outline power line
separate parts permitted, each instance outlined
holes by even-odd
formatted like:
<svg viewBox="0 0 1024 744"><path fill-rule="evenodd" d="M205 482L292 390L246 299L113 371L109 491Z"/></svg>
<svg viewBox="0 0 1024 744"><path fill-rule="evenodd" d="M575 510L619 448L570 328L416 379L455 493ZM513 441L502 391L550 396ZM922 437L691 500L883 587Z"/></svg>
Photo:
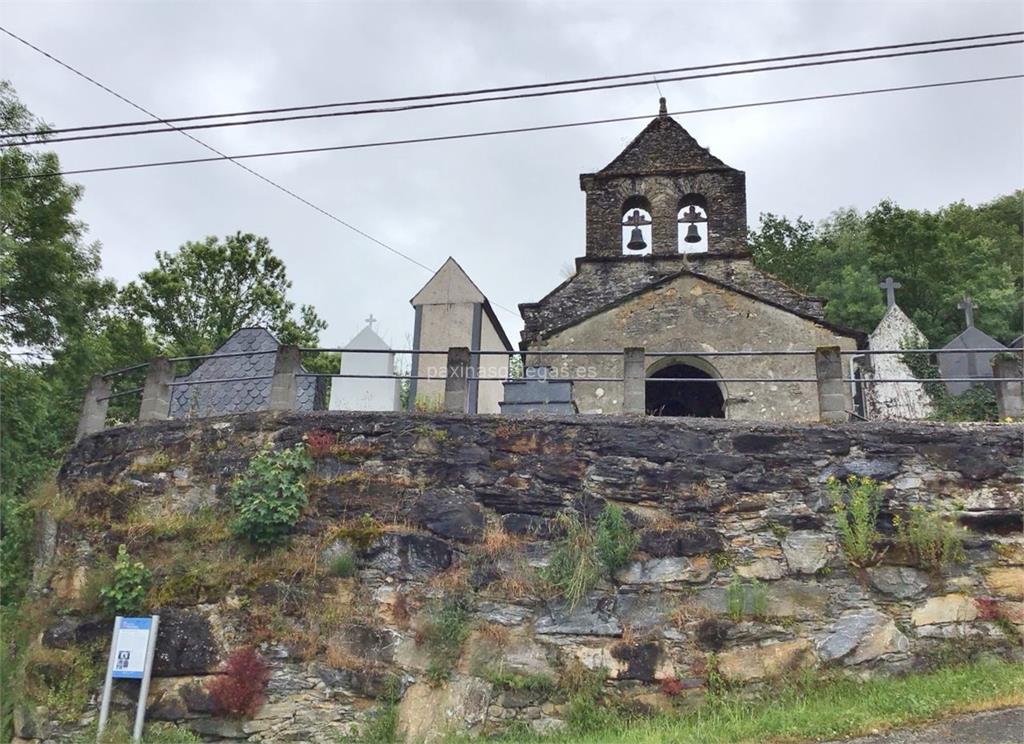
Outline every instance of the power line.
<svg viewBox="0 0 1024 744"><path fill-rule="evenodd" d="M304 204L326 217L387 250L405 260L430 273L435 273L434 269L414 258L371 235L266 176L260 173L194 136L177 128L173 124L167 123L168 127L177 131L218 156L214 160L227 160L276 189ZM98 87L116 98L158 121L162 121L159 116L117 92L90 76L26 40L5 29L0 28L5 33L81 78ZM520 314L493 301L495 306L519 318Z"/></svg>
<svg viewBox="0 0 1024 744"><path fill-rule="evenodd" d="M412 144L437 142L573 128L593 125L651 119L651 114L637 115L533 126L361 143L241 154L212 157L159 161L69 170L9 177L13 180L65 176L213 162L228 160L234 161L246 159L330 152ZM805 102L856 97L876 94L902 92L1001 81L1024 78L1023 73L988 77L824 94L674 111L667 115L677 116Z"/></svg>
<svg viewBox="0 0 1024 744"><path fill-rule="evenodd" d="M362 109L255 119L239 121L181 125L171 127L178 131L245 126L291 121L343 117L371 114L391 113L499 101L524 99L650 85L655 83L650 80L640 80L554 90L546 90L522 93L510 93L494 96L438 101L391 107ZM1024 39L896 52L743 69L701 73L690 75L662 78L658 82L663 83L695 80L850 63L1003 46L1024 44ZM155 128L60 137L41 136L34 141L17 143L13 142L0 143L0 148L13 146L42 144L166 133L169 129ZM166 119L158 123L167 124Z"/></svg>
<svg viewBox="0 0 1024 744"><path fill-rule="evenodd" d="M407 96L285 107L259 109L216 114L173 117L160 119L164 123L172 123L243 116L285 113L362 105L385 104L448 98L585 84L636 77L650 77L702 70L841 55L846 54L860 54L895 49L948 44L1024 35L1024 31L945 38L912 42L751 59L732 62L708 64L638 72L526 84ZM152 122L147 120L74 127L49 130L49 134L57 134L134 126L149 126ZM11 137L36 136L36 131L1 135ZM0 31L26 44L25 40L1 26Z"/></svg>

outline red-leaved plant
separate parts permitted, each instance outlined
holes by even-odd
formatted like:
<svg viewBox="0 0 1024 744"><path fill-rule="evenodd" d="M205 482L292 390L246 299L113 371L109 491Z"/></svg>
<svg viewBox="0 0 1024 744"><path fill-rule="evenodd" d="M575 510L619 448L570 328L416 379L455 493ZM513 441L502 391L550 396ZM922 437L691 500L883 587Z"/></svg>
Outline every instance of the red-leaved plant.
<svg viewBox="0 0 1024 744"><path fill-rule="evenodd" d="M669 696L677 696L683 691L684 687L683 683L674 677L666 677L660 681L660 688L662 693Z"/></svg>
<svg viewBox="0 0 1024 744"><path fill-rule="evenodd" d="M269 677L267 666L258 653L253 648L245 647L232 652L225 662L223 672L207 686L216 714L235 717L252 717L265 700L265 690Z"/></svg>
<svg viewBox="0 0 1024 744"><path fill-rule="evenodd" d="M307 433L305 437L310 456L316 459L324 457L330 454L333 448L337 443L337 439L335 435L330 432L322 430L314 430Z"/></svg>

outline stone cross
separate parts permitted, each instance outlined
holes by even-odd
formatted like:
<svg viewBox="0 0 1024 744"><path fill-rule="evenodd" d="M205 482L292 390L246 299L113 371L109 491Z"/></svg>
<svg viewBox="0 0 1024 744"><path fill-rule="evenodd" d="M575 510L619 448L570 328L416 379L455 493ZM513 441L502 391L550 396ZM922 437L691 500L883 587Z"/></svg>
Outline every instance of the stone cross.
<svg viewBox="0 0 1024 744"><path fill-rule="evenodd" d="M886 299L887 307L891 307L896 304L895 295L895 289L903 288L901 284L897 282L891 277L886 277L884 281L878 285L882 289L886 290Z"/></svg>
<svg viewBox="0 0 1024 744"><path fill-rule="evenodd" d="M365 319L366 323L372 330L373 324L378 321L377 320L371 313L367 319Z"/></svg>
<svg viewBox="0 0 1024 744"><path fill-rule="evenodd" d="M974 320L973 311L978 307L969 295L965 294L962 300L958 305L958 309L963 310L965 314L967 328L974 327Z"/></svg>

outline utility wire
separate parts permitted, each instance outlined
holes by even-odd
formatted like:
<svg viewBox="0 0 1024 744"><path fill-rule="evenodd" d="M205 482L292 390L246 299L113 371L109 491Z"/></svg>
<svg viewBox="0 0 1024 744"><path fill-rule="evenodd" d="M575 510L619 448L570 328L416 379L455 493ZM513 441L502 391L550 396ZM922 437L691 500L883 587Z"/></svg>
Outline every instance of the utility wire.
<svg viewBox="0 0 1024 744"><path fill-rule="evenodd" d="M185 124L173 127L176 131L211 129L293 121L400 112L498 101L515 100L651 85L656 83L650 79L571 88L520 93L510 93L494 96L438 101L399 106L295 115L238 121L197 124ZM676 82L832 65L984 48L1024 44L1024 39L1018 40L996 41L967 45L884 53L879 54L776 65L662 78L657 82ZM12 142L0 143L0 148L13 146L42 144L166 133L168 129L156 128L59 137L43 136L33 141L16 143Z"/></svg>
<svg viewBox="0 0 1024 744"><path fill-rule="evenodd" d="M239 162L237 158L227 155L191 134L180 130L172 124L167 125L218 156L211 160L228 160L248 173L318 212L326 217L378 245L405 260L432 274L435 270L418 260L380 240L266 176ZM159 116L117 92L95 79L35 45L5 29L0 28L7 34L81 78L96 86L139 111L157 120L162 121ZM520 314L493 301L495 306L520 319Z"/></svg>
<svg viewBox="0 0 1024 744"><path fill-rule="evenodd" d="M351 144L249 153L237 155L160 161L77 169L10 177L11 180L42 178L214 162L225 160L237 161L244 159L307 154L446 141L573 128L593 125L651 119L651 114L638 115L523 127ZM668 115L676 116L770 106L784 104L865 96L875 94L911 91L1010 80L1024 78L1024 73L998 76L824 94L691 109L669 112Z"/></svg>
<svg viewBox="0 0 1024 744"><path fill-rule="evenodd" d="M639 72L536 83L397 97L240 111L236 112L163 118L162 122L171 123L255 115L274 114L353 106L398 103L537 89L594 83L636 77L651 77L703 70L842 55L965 42L1024 35L1024 31L1010 32L938 39L819 52L751 59L732 62L708 64ZM48 130L50 134L58 134L135 126L149 126L152 122L147 120L74 127ZM0 31L23 43L29 43L0 25ZM36 131L0 135L6 137L36 136Z"/></svg>

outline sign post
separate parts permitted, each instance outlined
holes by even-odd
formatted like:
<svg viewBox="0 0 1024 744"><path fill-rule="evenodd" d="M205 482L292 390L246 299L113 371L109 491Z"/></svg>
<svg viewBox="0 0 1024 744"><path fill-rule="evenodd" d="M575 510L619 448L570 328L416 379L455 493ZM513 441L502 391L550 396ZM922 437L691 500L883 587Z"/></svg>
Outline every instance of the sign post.
<svg viewBox="0 0 1024 744"><path fill-rule="evenodd" d="M159 623L159 615L147 617L127 617L117 616L115 620L107 671L104 686L98 725L98 736L102 735L109 716L113 678L139 679L141 683L137 710L133 731L133 742L140 742L143 728L148 693Z"/></svg>

